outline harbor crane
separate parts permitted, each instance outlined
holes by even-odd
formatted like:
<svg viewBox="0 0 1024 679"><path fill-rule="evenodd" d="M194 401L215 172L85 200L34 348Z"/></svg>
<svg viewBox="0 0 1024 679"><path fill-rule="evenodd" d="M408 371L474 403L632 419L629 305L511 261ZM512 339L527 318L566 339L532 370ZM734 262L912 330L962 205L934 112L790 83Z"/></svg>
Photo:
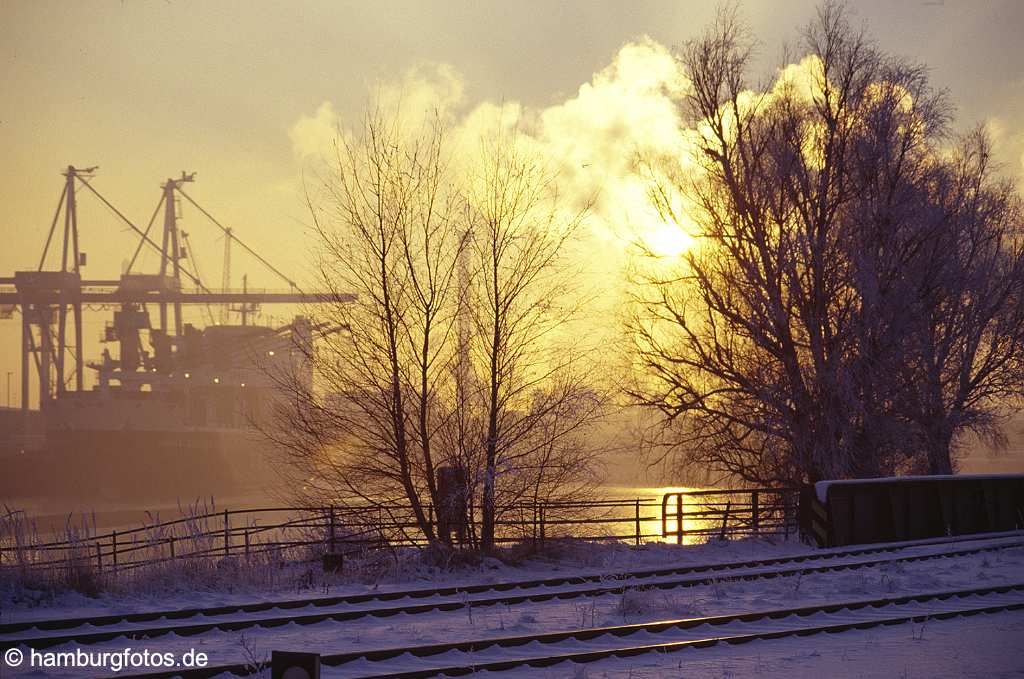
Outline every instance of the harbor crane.
<svg viewBox="0 0 1024 679"><path fill-rule="evenodd" d="M0 316L11 317L16 310L21 315L21 408L27 419L30 403L30 376L33 365L38 379L40 408L69 391L84 391L83 308L87 305L117 305L113 331L149 329L151 341L173 352L182 339L185 328L182 311L183 305L236 305L248 315L261 304L306 304L348 302L355 296L307 292L240 239L234 230L225 226L186 192L184 186L195 181L195 173L182 173L161 183L161 197L145 229L138 227L92 185L98 167L77 168L70 165L61 173L65 180L37 269L14 272L12 277L0 277ZM287 287L279 290L249 290L209 289L200 278L192 252L192 267L185 266L188 260L187 236L179 230L176 204L180 200L187 202L223 233L228 251L233 245L242 248ZM95 197L140 238L125 272L117 279L84 279L81 274L87 258L79 240L78 196L83 191ZM159 255L159 267L155 273L132 272L143 249ZM155 305L159 310L157 327L151 329L145 305ZM46 268L51 248L59 249L59 266ZM164 213L161 236L152 235L159 213ZM321 334L337 330L318 325Z"/></svg>

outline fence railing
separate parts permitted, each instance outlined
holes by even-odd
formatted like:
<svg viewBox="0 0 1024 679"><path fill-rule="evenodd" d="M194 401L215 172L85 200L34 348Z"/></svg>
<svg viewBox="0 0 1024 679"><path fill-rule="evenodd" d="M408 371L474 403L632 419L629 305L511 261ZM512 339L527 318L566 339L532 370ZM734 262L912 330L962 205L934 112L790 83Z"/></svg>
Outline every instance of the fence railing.
<svg viewBox="0 0 1024 679"><path fill-rule="evenodd" d="M736 490L699 490L667 493L662 497L661 516L662 537L674 538L678 544L714 536L721 538L782 533L786 536L797 531L799 488L756 488Z"/></svg>
<svg viewBox="0 0 1024 679"><path fill-rule="evenodd" d="M28 529L27 520L5 520L0 540L0 567L37 569L91 566L99 572L122 572L144 566L189 559L260 558L310 558L311 551L347 553L392 547L425 545L427 541L409 506L385 504L377 505L318 507L274 507L206 512L126 530L95 534L84 531L60 540L40 540ZM759 489L674 492L659 498L644 497L584 502L553 502L521 503L498 508L495 541L500 544L531 542L535 544L558 538L626 541L636 545L668 537L681 544L713 536L730 537L795 531L797 492L791 489ZM472 516L465 542L474 545L476 528ZM434 525L434 508L426 507L430 524Z"/></svg>

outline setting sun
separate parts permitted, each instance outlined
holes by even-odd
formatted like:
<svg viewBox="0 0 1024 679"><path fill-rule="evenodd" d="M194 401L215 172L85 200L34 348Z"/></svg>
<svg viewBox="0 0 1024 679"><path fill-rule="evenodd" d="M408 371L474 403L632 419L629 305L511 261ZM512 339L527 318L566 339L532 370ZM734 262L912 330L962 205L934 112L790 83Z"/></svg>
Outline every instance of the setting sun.
<svg viewBox="0 0 1024 679"><path fill-rule="evenodd" d="M643 245L655 255L662 257L672 257L679 256L689 248L693 238L678 226L665 224L648 232L642 236Z"/></svg>

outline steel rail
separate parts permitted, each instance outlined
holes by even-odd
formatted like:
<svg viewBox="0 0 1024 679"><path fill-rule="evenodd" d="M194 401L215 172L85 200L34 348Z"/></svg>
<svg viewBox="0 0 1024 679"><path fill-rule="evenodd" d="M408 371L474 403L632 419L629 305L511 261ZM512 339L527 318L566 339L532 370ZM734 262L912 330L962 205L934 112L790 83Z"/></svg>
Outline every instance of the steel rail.
<svg viewBox="0 0 1024 679"><path fill-rule="evenodd" d="M970 542L1024 538L1024 532L1017 531L993 535L964 536L871 546L852 549L848 548L753 560L699 564L601 574L575 575L497 583L458 585L346 595L234 604L212 607L177 609L46 620L30 620L0 624L0 635L35 629L49 631L74 628L82 625L103 626L119 623L148 622L161 619L185 619L201 616L215 616L314 606L321 607L391 601L407 598L412 599L497 592L540 587L552 587L629 579L639 579L756 568L778 565L895 552L917 548ZM922 555L929 557L966 554L1018 546L1024 543L1011 542L998 544L978 550L963 550ZM868 562L869 564L903 560L917 560L916 556Z"/></svg>
<svg viewBox="0 0 1024 679"><path fill-rule="evenodd" d="M91 631L0 639L0 650L22 645L38 649L69 643L85 645L108 641L121 637L136 639L153 638L172 633L182 636L192 636L215 630L236 631L257 627L273 627L291 623L306 625L327 621L347 621L360 618L463 610L466 606L481 607L599 596L640 588L674 589L732 581L749 581L873 567L890 563L909 562L955 557L1024 546L1024 540L940 552L904 555L842 563L729 573L741 568L754 569L777 564L765 562L799 562L814 559L816 554L746 562L734 562L625 573L614 576L574 576L533 581L449 587L261 603L257 604L55 620L29 621L0 625L0 634L14 634L34 629L39 631L66 630L88 625ZM313 606L321 607L392 601L405 598L449 597L480 593L603 582L615 579L614 584L550 591L537 591L475 599L463 598L360 609L208 621L188 623L190 618ZM93 631L92 628L123 623L148 622L160 619L182 619L183 623L144 627ZM687 572L702 572L702 576L642 583L646 578L669 577ZM844 558L858 554L839 553L816 558Z"/></svg>
<svg viewBox="0 0 1024 679"><path fill-rule="evenodd" d="M792 617L805 617L817 614L834 615L843 612L922 603L941 602L969 597L993 597L1001 594L1024 593L1024 582L970 589L930 592L801 606L792 608L751 611L712 616L658 621L507 637L499 637L321 655L321 663L337 671L350 662L364 661L373 663L392 660L404 655L417 659L425 659L451 652L471 654L492 649L518 649L530 644L554 645L568 641L586 642L605 637L626 638L640 632L656 635L675 630L691 630L702 626L723 627L735 623L776 622ZM996 603L977 602L951 610L902 612L873 618L839 622L832 621L781 629L719 634L695 639L645 642L640 644L617 644L610 648L587 650L572 649L560 652L542 652L524 657L474 662L470 664L440 665L413 670L377 672L377 668L369 668L369 673L356 675L364 679L383 677L418 679L437 676L458 676L484 670L503 671L520 667L545 667L568 661L583 663L614 657L627 657L655 652L671 652L693 647L709 647L723 642L738 644L758 639L771 639L868 628L918 621L1024 609L1024 600ZM117 676L123 679L206 679L225 673L246 676L259 672L251 664L235 663L202 668Z"/></svg>
<svg viewBox="0 0 1024 679"><path fill-rule="evenodd" d="M970 542L1024 538L1024 531L1010 531L998 533L970 535L871 545L860 547L832 548L792 555L740 561L683 565L604 574L572 575L497 583L457 585L386 592L246 603L203 608L167 609L152 612L116 614L76 618L0 623L0 634L8 634L31 629L50 630L67 629L86 624L102 626L122 622L146 622L162 618L181 619L198 616L221 615L303 607L354 604L410 598L425 598L433 596L507 591L531 587L571 585L615 579L657 577L725 570L732 570L892 552L923 547Z"/></svg>

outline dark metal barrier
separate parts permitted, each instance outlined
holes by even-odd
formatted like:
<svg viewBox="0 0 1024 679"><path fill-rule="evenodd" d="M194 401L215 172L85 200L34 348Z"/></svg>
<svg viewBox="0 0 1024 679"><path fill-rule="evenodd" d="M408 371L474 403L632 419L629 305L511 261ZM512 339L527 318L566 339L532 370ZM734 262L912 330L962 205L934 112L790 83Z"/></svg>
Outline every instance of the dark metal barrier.
<svg viewBox="0 0 1024 679"><path fill-rule="evenodd" d="M960 476L907 477L828 482L818 487L806 486L800 491L800 527L803 535L821 546L841 546L1024 529L1024 475L966 475Z"/></svg>

